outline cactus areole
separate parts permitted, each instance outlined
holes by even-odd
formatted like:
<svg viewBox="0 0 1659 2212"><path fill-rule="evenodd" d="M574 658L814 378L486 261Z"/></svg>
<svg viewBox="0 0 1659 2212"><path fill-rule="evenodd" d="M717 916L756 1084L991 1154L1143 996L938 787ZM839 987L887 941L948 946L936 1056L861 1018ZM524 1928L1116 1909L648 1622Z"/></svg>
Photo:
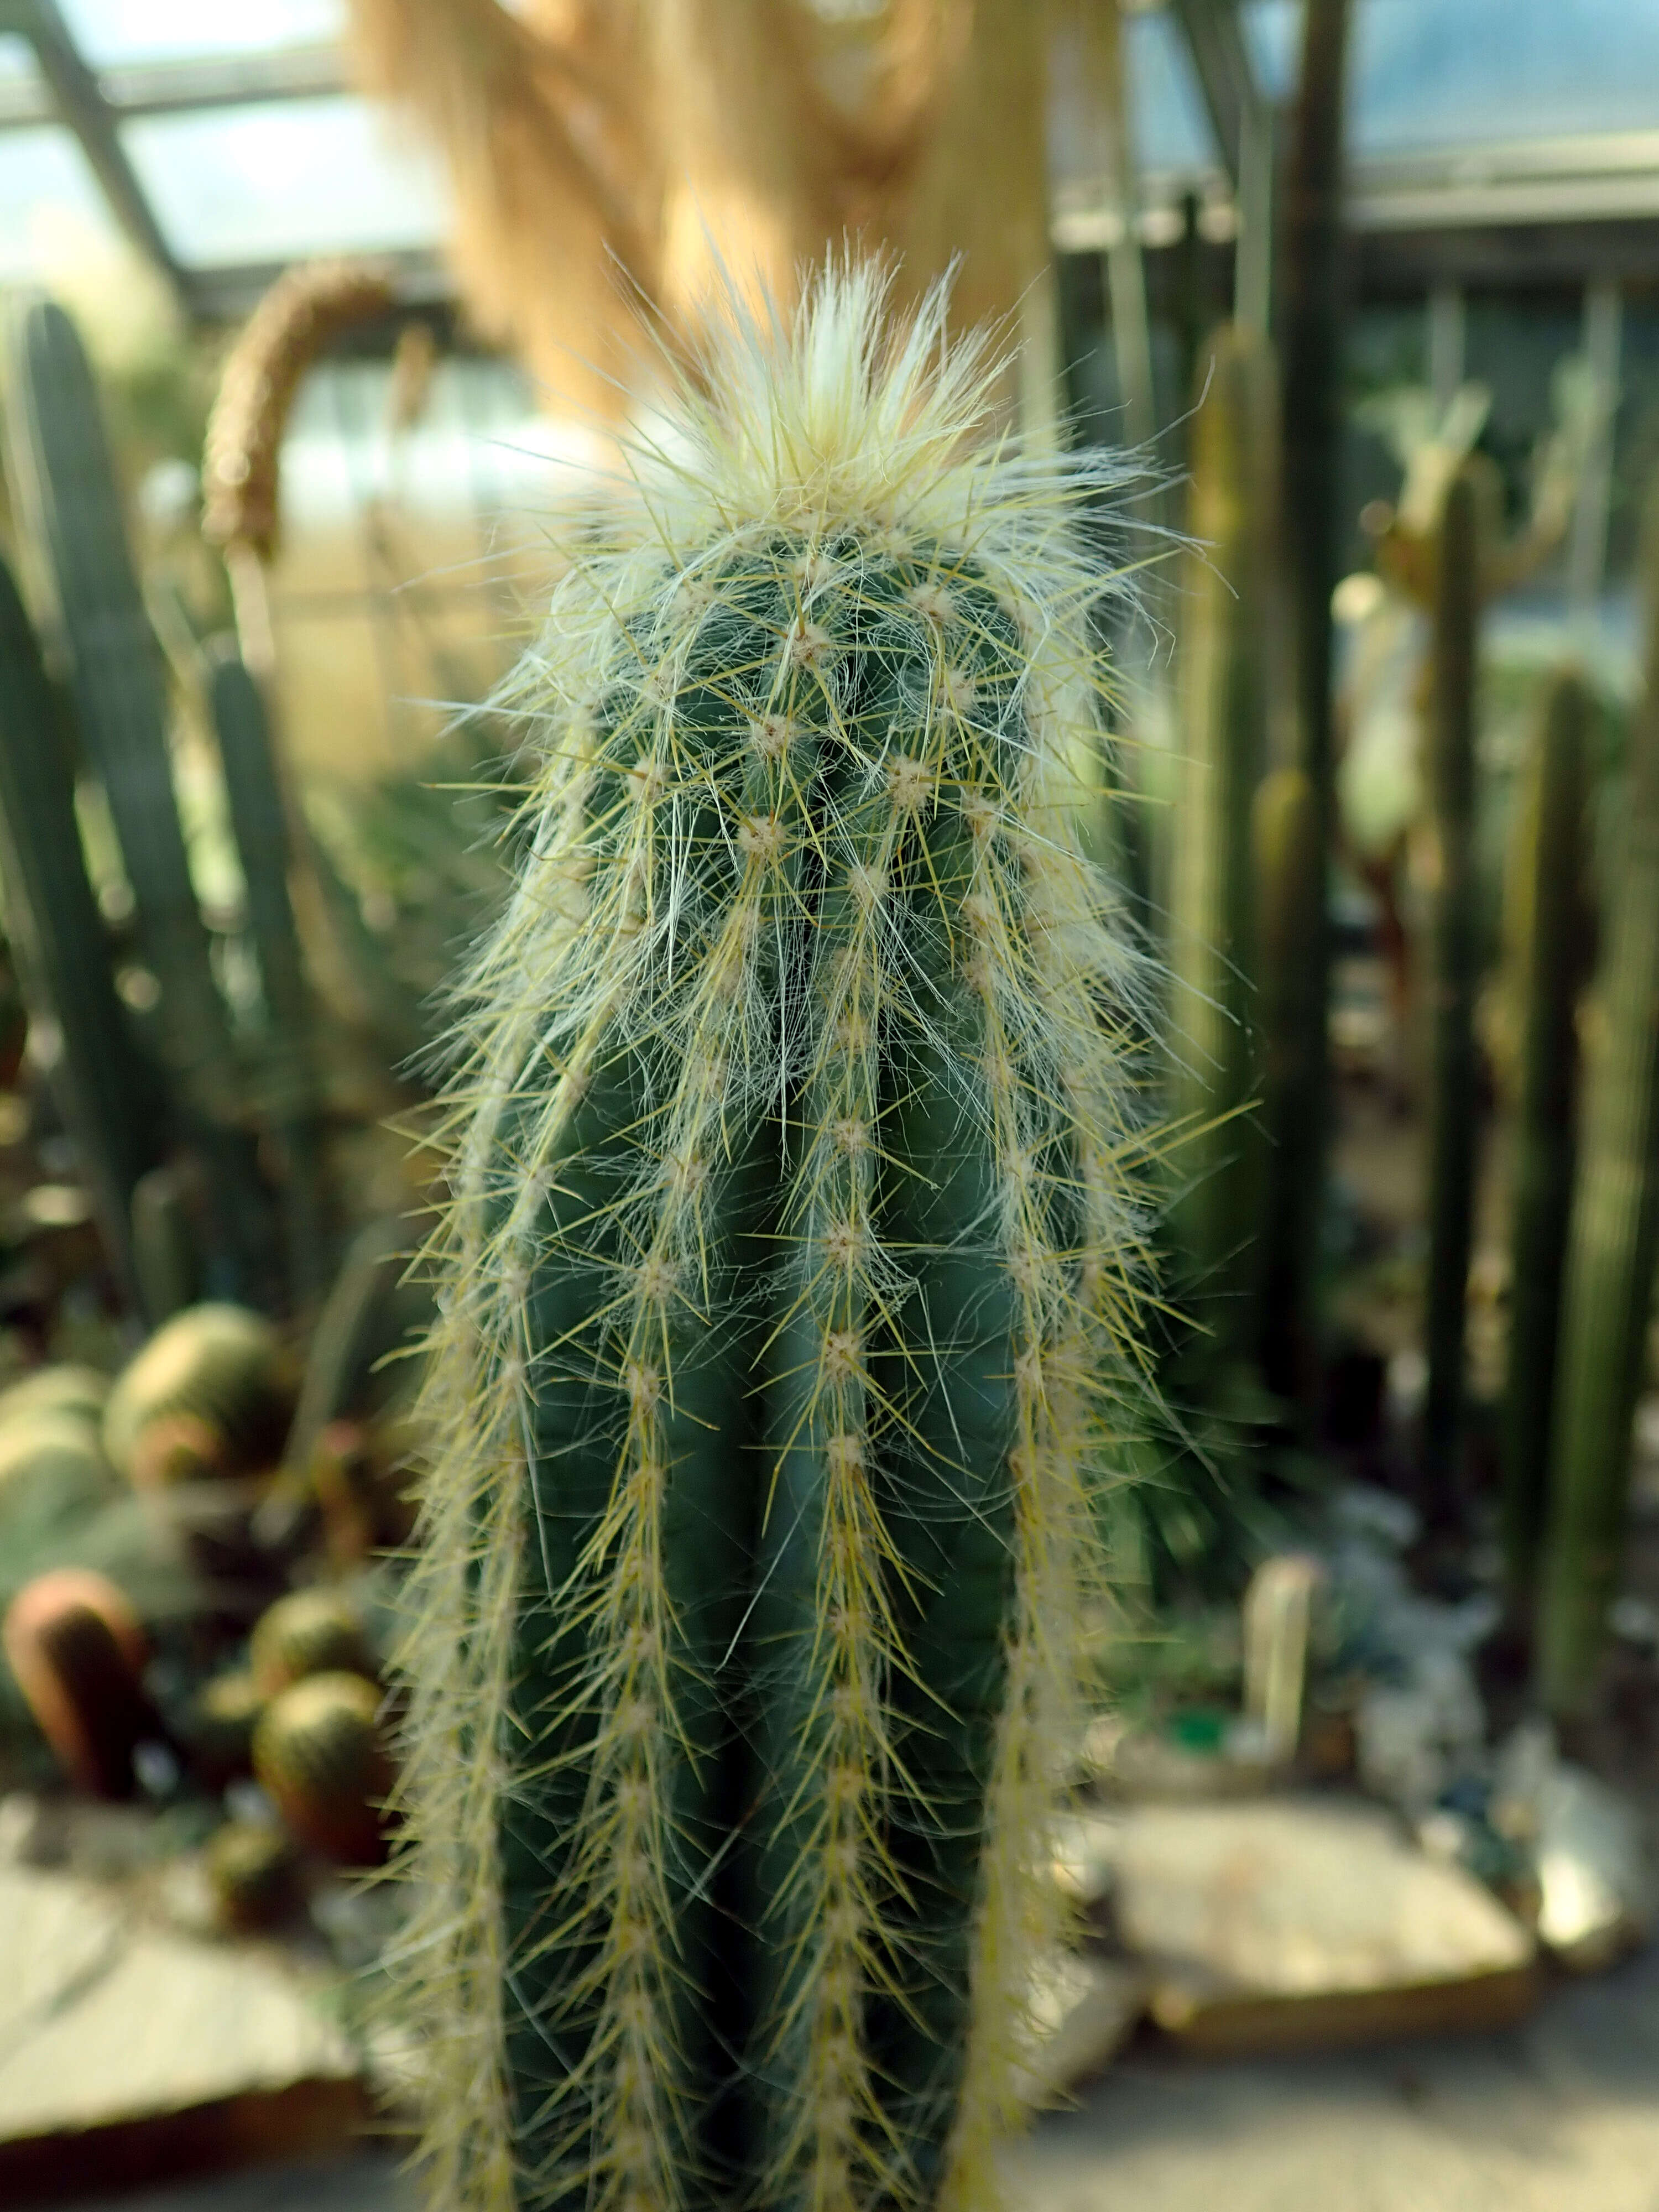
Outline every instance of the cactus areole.
<svg viewBox="0 0 1659 2212"><path fill-rule="evenodd" d="M830 268L788 324L729 302L632 459L633 488L586 518L543 633L510 684L536 761L515 896L467 981L427 1407L434 1442L407 1671L404 1856L417 1900L401 1965L430 2072L429 2188L444 2211L988 2206L997 2201L991 2145L1018 2118L1027 1972L1054 1927L1044 1833L1100 1585L1093 1506L1136 1364L1138 1127L1127 1003L1137 977L1112 895L1073 843L1071 763L1095 742L1101 681L1091 604L1121 586L1084 535L1122 461L1026 454L988 428L994 362L982 343L947 343L941 295L902 326L888 321L879 275Z"/></svg>

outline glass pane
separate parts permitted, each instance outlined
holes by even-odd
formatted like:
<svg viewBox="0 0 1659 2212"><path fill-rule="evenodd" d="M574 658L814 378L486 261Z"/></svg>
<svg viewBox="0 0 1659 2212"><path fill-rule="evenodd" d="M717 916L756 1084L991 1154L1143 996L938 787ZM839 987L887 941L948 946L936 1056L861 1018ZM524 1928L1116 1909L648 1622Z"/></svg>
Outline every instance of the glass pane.
<svg viewBox="0 0 1659 2212"><path fill-rule="evenodd" d="M1355 149L1362 155L1500 139L1520 140L1659 127L1659 12L1646 0L1358 0L1355 45ZM1298 0L1246 0L1244 20L1253 58L1269 92L1282 98L1295 88L1302 9Z"/></svg>
<svg viewBox="0 0 1659 2212"><path fill-rule="evenodd" d="M1245 0L1242 18L1247 48L1259 82L1273 100L1284 100L1293 92L1298 75L1298 52L1302 10L1299 0Z"/></svg>
<svg viewBox="0 0 1659 2212"><path fill-rule="evenodd" d="M41 276L82 248L89 239L102 246L115 238L114 228L105 203L76 143L68 133L52 125L0 131L0 278L16 280Z"/></svg>
<svg viewBox="0 0 1659 2212"><path fill-rule="evenodd" d="M1218 156L1194 67L1175 17L1167 11L1130 17L1125 24L1126 65L1133 102L1133 130L1139 167L1147 173L1200 170L1213 165Z"/></svg>
<svg viewBox="0 0 1659 2212"><path fill-rule="evenodd" d="M19 81L33 79L35 74L33 54L27 42L21 36L7 33L0 35L0 84L9 88Z"/></svg>
<svg viewBox="0 0 1659 2212"><path fill-rule="evenodd" d="M343 0L58 0L68 28L84 57L96 67L266 50L335 40L344 35Z"/></svg>
<svg viewBox="0 0 1659 2212"><path fill-rule="evenodd" d="M1358 25L1356 146L1362 154L1461 143L1659 128L1659 13L1648 0L1363 0Z"/></svg>
<svg viewBox="0 0 1659 2212"><path fill-rule="evenodd" d="M122 131L128 153L166 236L186 264L228 265L276 261L324 252L397 250L429 246L442 235L447 222L446 196L436 161L392 141L386 116L352 99L331 97L134 121Z"/></svg>

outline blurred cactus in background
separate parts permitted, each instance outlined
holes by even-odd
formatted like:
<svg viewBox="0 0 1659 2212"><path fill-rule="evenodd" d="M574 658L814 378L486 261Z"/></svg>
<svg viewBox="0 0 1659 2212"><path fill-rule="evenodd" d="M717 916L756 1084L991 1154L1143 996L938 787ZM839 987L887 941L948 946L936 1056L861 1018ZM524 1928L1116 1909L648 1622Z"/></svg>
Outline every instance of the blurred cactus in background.
<svg viewBox="0 0 1659 2212"><path fill-rule="evenodd" d="M142 1308L142 1291L132 1248L131 1212L136 1189L162 1157L167 1141L164 1092L155 1071L140 1048L117 990L108 934L88 876L76 811L74 779L60 707L48 684L35 640L8 570L0 563L0 879L3 880L6 926L36 1023L45 1024L56 1048L40 1054L65 1122L76 1139L114 1276L124 1294Z"/></svg>
<svg viewBox="0 0 1659 2212"><path fill-rule="evenodd" d="M1311 1417L1319 1395L1323 1322L1320 1309L1330 1096L1328 1059L1329 939L1328 869L1335 822L1332 692L1332 599L1339 572L1339 469L1344 313L1342 213L1347 78L1352 0L1310 0L1303 12L1300 82L1283 181L1279 273L1284 371L1283 514L1295 684L1296 763L1306 776L1315 812L1319 890L1310 907L1300 1086L1283 1094L1285 1114L1273 1134L1278 1157L1271 1207L1265 1218L1268 1383Z"/></svg>
<svg viewBox="0 0 1659 2212"><path fill-rule="evenodd" d="M1480 520L1474 478L1465 470L1448 489L1435 549L1433 623L1427 736L1430 814L1436 854L1430 995L1431 1057L1429 1197L1429 1277L1425 1327L1429 1381L1424 1417L1423 1459L1426 1502L1431 1516L1446 1513L1461 1487L1467 1295L1473 1221L1477 1128L1477 1066L1474 1016L1478 963L1473 847L1479 615L1482 593Z"/></svg>
<svg viewBox="0 0 1659 2212"><path fill-rule="evenodd" d="M1182 780L1173 816L1169 963L1172 978L1171 1169L1178 1187L1171 1213L1171 1291L1208 1335L1212 1352L1223 1362L1249 1344L1261 1187L1259 1143L1252 1123L1257 1100L1257 889L1252 841L1252 807L1268 757L1270 622L1277 542L1274 532L1277 395L1263 342L1231 327L1218 335L1191 430L1190 536L1180 641Z"/></svg>
<svg viewBox="0 0 1659 2212"><path fill-rule="evenodd" d="M1570 670L1556 677L1546 696L1534 757L1514 825L1510 887L1516 1076L1513 1138L1510 1318L1504 1413L1504 1531L1506 1571L1512 1605L1523 1612L1530 1604L1543 1529L1559 1322L1572 1185L1578 1084L1577 1007L1587 972L1590 934L1587 907L1589 743L1594 705L1579 673Z"/></svg>
<svg viewBox="0 0 1659 2212"><path fill-rule="evenodd" d="M1615 853L1604 890L1601 951L1594 994L1553 1386L1547 1510L1540 1598L1539 1682L1549 1710L1565 1717L1581 1716L1593 1698L1622 1550L1634 1407L1643 1380L1659 1237L1659 489L1649 495L1641 571L1645 641L1644 691L1630 730Z"/></svg>

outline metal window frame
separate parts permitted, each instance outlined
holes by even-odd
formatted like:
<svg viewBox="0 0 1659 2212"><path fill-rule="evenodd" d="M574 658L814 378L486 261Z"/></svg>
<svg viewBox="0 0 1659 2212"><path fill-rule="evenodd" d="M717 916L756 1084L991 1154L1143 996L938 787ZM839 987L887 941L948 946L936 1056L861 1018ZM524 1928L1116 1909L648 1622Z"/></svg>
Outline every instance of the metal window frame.
<svg viewBox="0 0 1659 2212"><path fill-rule="evenodd" d="M1565 226L1580 254L1589 242L1592 260L1650 258L1659 212L1659 131L1459 148L1353 163L1348 213L1362 265L1376 258L1397 279L1405 261L1522 267L1541 226ZM281 264L186 265L175 254L122 143L121 126L138 118L349 94L353 88L338 46L316 43L258 52L94 68L80 51L55 0L0 0L0 33L21 37L35 56L39 81L0 82L0 131L57 124L75 137L116 222L195 319L219 320L245 313ZM1253 75L1235 0L1167 0L1192 62L1221 160L1194 174L1142 178L1142 205L1154 232L1188 191L1237 205L1265 190L1261 146L1271 143L1272 109ZM1056 248L1073 252L1106 218L1088 179L1073 179L1058 196L1054 228ZM383 254L411 301L445 299L452 289L434 251Z"/></svg>

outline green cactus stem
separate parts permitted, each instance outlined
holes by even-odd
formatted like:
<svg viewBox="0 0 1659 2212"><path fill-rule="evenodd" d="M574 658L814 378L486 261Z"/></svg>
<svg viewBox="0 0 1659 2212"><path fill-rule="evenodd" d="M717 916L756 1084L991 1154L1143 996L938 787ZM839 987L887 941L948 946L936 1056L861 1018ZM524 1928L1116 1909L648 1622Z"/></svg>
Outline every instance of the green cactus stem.
<svg viewBox="0 0 1659 2212"><path fill-rule="evenodd" d="M1632 720L1618 860L1606 906L1583 1087L1581 1139L1573 1188L1552 1417L1548 1508L1540 1593L1539 1668L1540 1691L1550 1711L1564 1718L1581 1716L1594 1697L1609 1604L1617 1589L1630 1471L1633 1409L1642 1383L1659 1235L1659 488L1650 499L1642 568L1647 627L1644 696Z"/></svg>
<svg viewBox="0 0 1659 2212"><path fill-rule="evenodd" d="M1429 1176L1429 1274L1425 1324L1428 1376L1423 1431L1423 1469L1428 1509L1436 1518L1450 1510L1460 1480L1465 1384L1466 1299L1471 1243L1476 1143L1477 1066L1474 1020L1478 963L1477 888L1474 858L1475 702L1480 595L1479 512L1474 481L1463 471L1449 489L1437 544L1428 739L1430 795L1437 867L1431 929L1431 1090Z"/></svg>
<svg viewBox="0 0 1659 2212"><path fill-rule="evenodd" d="M0 879L4 885L6 927L38 1030L55 1031L58 1050L47 1055L49 1080L79 1151L111 1263L124 1291L137 1303L139 1288L131 1251L130 1211L134 1187L161 1157L165 1141L161 1086L134 1039L114 983L107 937L88 878L75 808L73 777L60 723L35 640L9 571L0 563Z"/></svg>
<svg viewBox="0 0 1659 2212"><path fill-rule="evenodd" d="M1075 849L1076 762L1091 741L1100 675L1089 609L1115 583L1079 533L1120 465L988 447L989 355L945 342L942 295L902 327L886 323L880 277L856 268L823 276L787 329L726 301L659 444L635 453L636 491L590 517L513 693L539 757L515 895L465 987L450 1219L436 1250L441 1297L423 1416L434 1444L414 1572L404 1797L418 1911L401 1959L434 2070L427 2166L433 2203L488 2212L980 2206L996 2201L992 2144L1016 2119L1027 1972L1057 1906L1042 1842L1087 1635L1108 1419L1137 1359L1139 1124L1127 1060L1137 976L1111 891Z"/></svg>
<svg viewBox="0 0 1659 2212"><path fill-rule="evenodd" d="M1174 1293L1222 1354L1237 1348L1249 1323L1248 1287L1258 1200L1258 1152L1247 1116L1255 1094L1255 899L1250 808L1267 758L1269 512L1276 401L1262 342L1231 327L1218 335L1206 380L1210 387L1191 424L1189 528L1196 544L1188 562L1182 638L1182 787L1174 812L1170 963L1175 990L1171 1024L1175 1053L1171 1121L1178 1140L1171 1164L1182 1188L1173 1209Z"/></svg>
<svg viewBox="0 0 1659 2212"><path fill-rule="evenodd" d="M309 1312L327 1286L331 1261L319 1152L319 1087L315 1056L315 1007L306 973L289 884L290 857L287 811L264 703L252 674L234 654L214 662L209 690L230 815L246 886L248 926L258 963L265 1012L264 1116L274 1128L282 1158L282 1194L291 1304L296 1311Z"/></svg>
<svg viewBox="0 0 1659 2212"><path fill-rule="evenodd" d="M48 577L86 763L103 787L134 896L143 952L161 992L155 1018L161 1056L211 1158L217 1232L238 1287L260 1287L268 1210L248 1140L237 1127L243 1101L226 1007L213 978L206 931L191 884L173 781L161 659L131 560L120 497L93 377L73 322L53 301L33 299L10 318L7 422L9 470Z"/></svg>
<svg viewBox="0 0 1659 2212"><path fill-rule="evenodd" d="M1263 777L1252 805L1251 840L1256 894L1255 1012L1261 1123L1268 1142L1262 1171L1263 1214L1255 1262L1262 1319L1259 1342L1264 1372L1273 1371L1273 1322L1292 1297L1285 1246L1270 1227L1290 1203L1285 1182L1295 1158L1295 1123L1313 1078L1307 1064L1310 1042L1309 1000L1317 981L1307 950L1319 927L1325 872L1316 797L1310 780L1300 767L1279 767Z"/></svg>
<svg viewBox="0 0 1659 2212"><path fill-rule="evenodd" d="M1328 1027L1330 952L1325 878L1335 819L1331 687L1332 663L1331 597L1338 579L1343 322L1342 210L1347 57L1353 0L1309 0L1304 12L1300 87L1284 174L1280 270L1284 359L1284 518L1296 666L1297 763L1310 779L1316 815L1322 884L1305 951L1310 978L1302 1011L1308 1034L1299 1058L1306 1078L1275 1136L1279 1164L1266 1224L1270 1280L1278 1286L1268 1310L1267 1380L1310 1410L1318 1391L1321 1334L1318 1307L1329 1087Z"/></svg>
<svg viewBox="0 0 1659 2212"><path fill-rule="evenodd" d="M1504 1415L1504 1532L1507 1576L1512 1601L1524 1607L1533 1588L1544 1518L1555 1358L1571 1194L1578 1060L1576 1021L1589 936L1584 891L1588 745L1593 705L1581 676L1571 670L1557 676L1548 690L1533 770L1517 821L1514 860L1516 986L1519 998L1519 1061L1513 1138L1510 1318Z"/></svg>

